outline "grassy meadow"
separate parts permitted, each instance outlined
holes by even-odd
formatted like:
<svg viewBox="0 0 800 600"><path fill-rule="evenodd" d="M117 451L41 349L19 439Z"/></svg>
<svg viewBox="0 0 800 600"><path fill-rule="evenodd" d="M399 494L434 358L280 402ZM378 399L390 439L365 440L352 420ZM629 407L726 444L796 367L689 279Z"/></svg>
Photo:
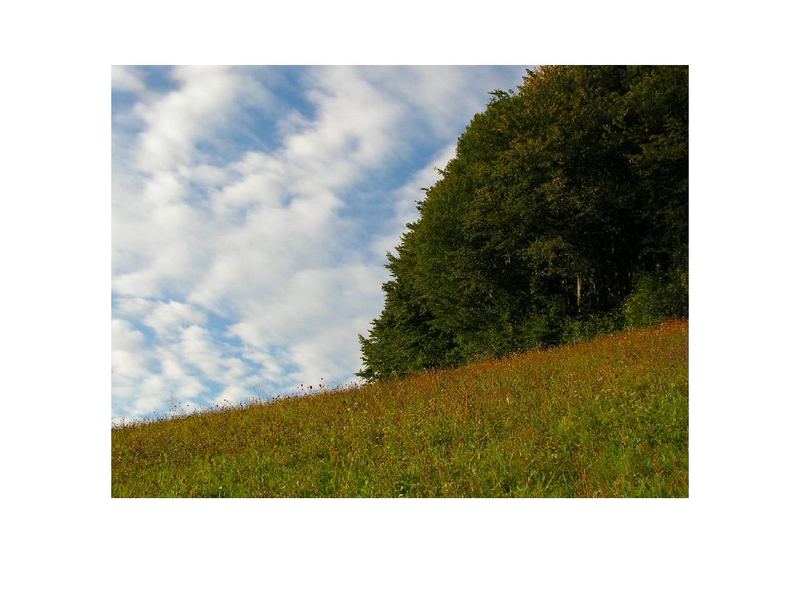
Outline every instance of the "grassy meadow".
<svg viewBox="0 0 800 600"><path fill-rule="evenodd" d="M678 319L653 327L623 332L572 345L528 353L347 389L112 429L112 497L686 497L688 493L688 321Z"/></svg>

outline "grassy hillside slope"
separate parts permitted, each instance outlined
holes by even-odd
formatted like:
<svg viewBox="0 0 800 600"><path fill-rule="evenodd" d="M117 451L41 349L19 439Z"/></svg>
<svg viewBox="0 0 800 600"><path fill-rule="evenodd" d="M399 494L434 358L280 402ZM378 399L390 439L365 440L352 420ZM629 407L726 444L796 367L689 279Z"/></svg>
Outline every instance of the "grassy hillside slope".
<svg viewBox="0 0 800 600"><path fill-rule="evenodd" d="M529 496L540 497L647 496L688 496L688 321L670 321L659 326L611 335L584 343L478 363L451 370L425 373L399 380L236 409L114 429L112 433L112 496Z"/></svg>

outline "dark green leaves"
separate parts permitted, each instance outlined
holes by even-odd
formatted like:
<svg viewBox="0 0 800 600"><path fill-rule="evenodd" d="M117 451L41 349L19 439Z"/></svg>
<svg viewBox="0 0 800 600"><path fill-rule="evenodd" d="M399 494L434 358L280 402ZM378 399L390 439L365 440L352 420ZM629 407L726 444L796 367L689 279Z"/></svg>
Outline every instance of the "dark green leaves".
<svg viewBox="0 0 800 600"><path fill-rule="evenodd" d="M377 379L430 367L452 366L477 357L498 355L575 338L575 332L599 330L595 323L620 323L624 314L637 323L668 316L685 315L689 288L679 284L688 272L688 69L684 67L603 67L546 67L530 72L516 92L495 91L486 111L475 116L459 140L457 154L419 205L420 219L410 228L388 265L392 279L385 287L386 302L368 337L361 339L365 378Z"/></svg>

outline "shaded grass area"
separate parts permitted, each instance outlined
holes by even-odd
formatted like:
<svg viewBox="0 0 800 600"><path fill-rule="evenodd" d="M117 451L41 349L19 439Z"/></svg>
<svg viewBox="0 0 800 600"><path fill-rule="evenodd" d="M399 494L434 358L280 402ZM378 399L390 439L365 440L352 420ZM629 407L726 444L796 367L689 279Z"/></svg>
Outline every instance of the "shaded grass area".
<svg viewBox="0 0 800 600"><path fill-rule="evenodd" d="M544 351L536 351L444 371L435 371L351 389L112 429L112 496L288 497L335 496L402 497L408 496L493 497L686 497L688 493L688 321L681 320Z"/></svg>

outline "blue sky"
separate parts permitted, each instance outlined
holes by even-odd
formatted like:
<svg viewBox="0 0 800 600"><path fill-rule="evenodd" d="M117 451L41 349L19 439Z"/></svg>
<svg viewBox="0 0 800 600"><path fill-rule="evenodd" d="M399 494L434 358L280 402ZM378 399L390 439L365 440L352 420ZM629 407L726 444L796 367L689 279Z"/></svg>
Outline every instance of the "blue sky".
<svg viewBox="0 0 800 600"><path fill-rule="evenodd" d="M360 363L357 333L365 333L382 308L385 256L397 243L406 222L416 219L415 204L454 154L456 140L474 114L486 105L491 90L515 88L521 81L525 67L116 67L112 68L112 416L116 420L190 411L298 391L300 385L337 385L353 382Z"/></svg>

